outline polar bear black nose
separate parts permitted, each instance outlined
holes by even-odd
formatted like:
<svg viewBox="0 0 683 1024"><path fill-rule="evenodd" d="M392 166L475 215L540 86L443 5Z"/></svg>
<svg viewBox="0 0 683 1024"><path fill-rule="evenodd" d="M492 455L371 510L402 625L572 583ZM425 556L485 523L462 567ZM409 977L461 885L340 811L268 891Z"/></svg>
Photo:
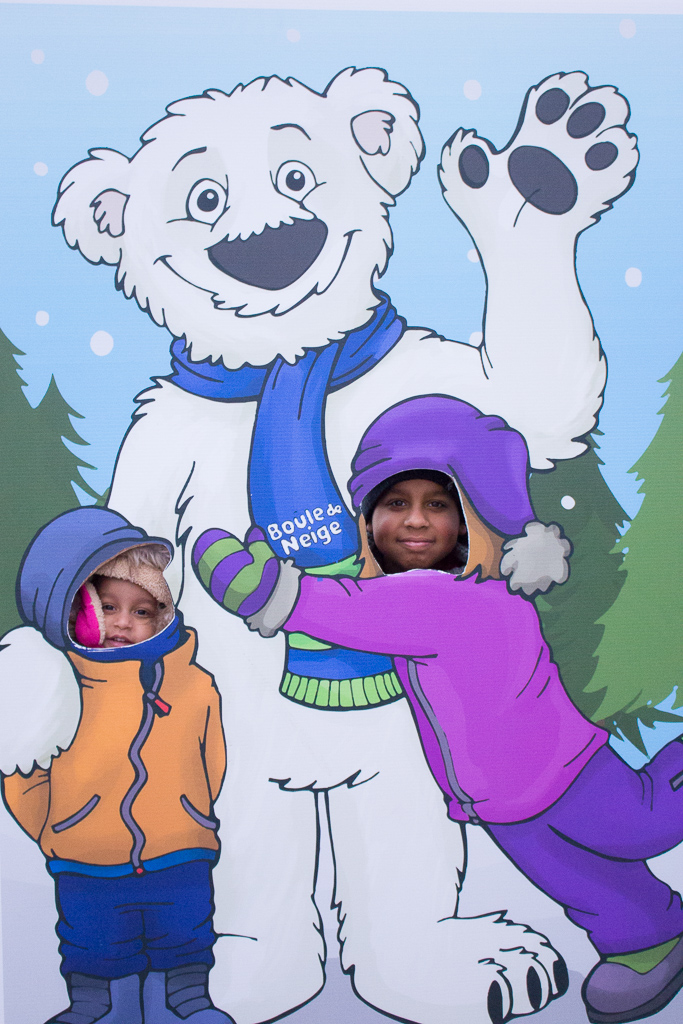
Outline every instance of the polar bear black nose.
<svg viewBox="0 0 683 1024"><path fill-rule="evenodd" d="M238 238L231 241L225 238L207 250L211 263L224 273L245 284L268 290L282 289L293 283L305 273L320 254L327 236L327 227L321 220L314 218L310 220L297 219L291 224L283 224L276 228L266 227L260 234L251 236L245 240Z"/></svg>

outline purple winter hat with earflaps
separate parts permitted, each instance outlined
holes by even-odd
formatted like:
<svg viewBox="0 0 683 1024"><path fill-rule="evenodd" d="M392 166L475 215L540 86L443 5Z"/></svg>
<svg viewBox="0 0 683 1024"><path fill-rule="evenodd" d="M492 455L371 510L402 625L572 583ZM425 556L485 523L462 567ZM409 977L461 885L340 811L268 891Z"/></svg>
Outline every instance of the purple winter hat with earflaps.
<svg viewBox="0 0 683 1024"><path fill-rule="evenodd" d="M537 590L545 591L554 583L563 583L569 575L567 559L572 547L554 523L549 526L536 522L528 491L529 463L525 440L499 417L485 415L465 402L445 396L432 395L410 399L387 410L366 431L353 462L353 474L349 486L354 505L369 515L382 489L381 485L390 477L413 470L425 470L444 474L455 479L463 496L485 525L503 537L513 537L503 547L505 553L500 563L500 572L509 577L509 588L530 594Z"/></svg>

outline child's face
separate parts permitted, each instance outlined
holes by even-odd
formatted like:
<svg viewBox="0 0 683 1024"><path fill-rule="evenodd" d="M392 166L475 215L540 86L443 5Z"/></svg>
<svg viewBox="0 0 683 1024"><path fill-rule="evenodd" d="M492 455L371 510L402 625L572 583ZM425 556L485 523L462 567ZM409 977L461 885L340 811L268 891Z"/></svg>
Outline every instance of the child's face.
<svg viewBox="0 0 683 1024"><path fill-rule="evenodd" d="M457 502L445 488L433 481L418 478L398 482L382 495L374 508L371 520L371 531L375 546L381 555L385 572L395 573L417 568L446 570L454 568L456 559L454 550L458 539L466 534L466 527L462 520Z"/></svg>
<svg viewBox="0 0 683 1024"><path fill-rule="evenodd" d="M141 587L129 581L106 577L102 577L97 588L103 610L105 626L105 637L103 648L118 648L139 643L154 636L158 631L158 609L156 600Z"/></svg>

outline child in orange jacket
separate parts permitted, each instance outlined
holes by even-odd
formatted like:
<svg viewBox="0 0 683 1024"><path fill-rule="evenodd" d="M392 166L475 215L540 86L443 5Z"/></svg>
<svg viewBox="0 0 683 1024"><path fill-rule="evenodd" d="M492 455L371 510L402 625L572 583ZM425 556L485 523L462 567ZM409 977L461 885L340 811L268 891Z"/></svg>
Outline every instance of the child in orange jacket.
<svg viewBox="0 0 683 1024"><path fill-rule="evenodd" d="M49 1024L143 1024L155 1024L186 1020L192 1024L229 1024L231 1017L211 1005L207 978L214 961L212 866L220 852L213 806L222 784L226 761L219 695L212 677L195 664L196 637L175 611L163 572L173 553L169 541L149 537L110 509L82 508L59 516L40 531L24 555L17 589L22 617L70 659L80 688L82 712L73 741L47 766L36 766L27 776L18 771L2 780L5 802L18 823L40 845L55 881L62 966L72 1004Z"/></svg>

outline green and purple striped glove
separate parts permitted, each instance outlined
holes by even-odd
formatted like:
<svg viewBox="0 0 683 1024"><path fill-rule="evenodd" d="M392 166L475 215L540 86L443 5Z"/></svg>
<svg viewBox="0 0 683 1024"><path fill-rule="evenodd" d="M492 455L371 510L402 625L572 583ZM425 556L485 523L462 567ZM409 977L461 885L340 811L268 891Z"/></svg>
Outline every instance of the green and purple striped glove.
<svg viewBox="0 0 683 1024"><path fill-rule="evenodd" d="M229 533L220 529L210 529L201 534L193 547L192 562L195 572L205 589L216 602L227 610L245 618L251 617L262 610L275 590L278 579L280 562L266 541L264 532L254 525L248 532L243 543Z"/></svg>

